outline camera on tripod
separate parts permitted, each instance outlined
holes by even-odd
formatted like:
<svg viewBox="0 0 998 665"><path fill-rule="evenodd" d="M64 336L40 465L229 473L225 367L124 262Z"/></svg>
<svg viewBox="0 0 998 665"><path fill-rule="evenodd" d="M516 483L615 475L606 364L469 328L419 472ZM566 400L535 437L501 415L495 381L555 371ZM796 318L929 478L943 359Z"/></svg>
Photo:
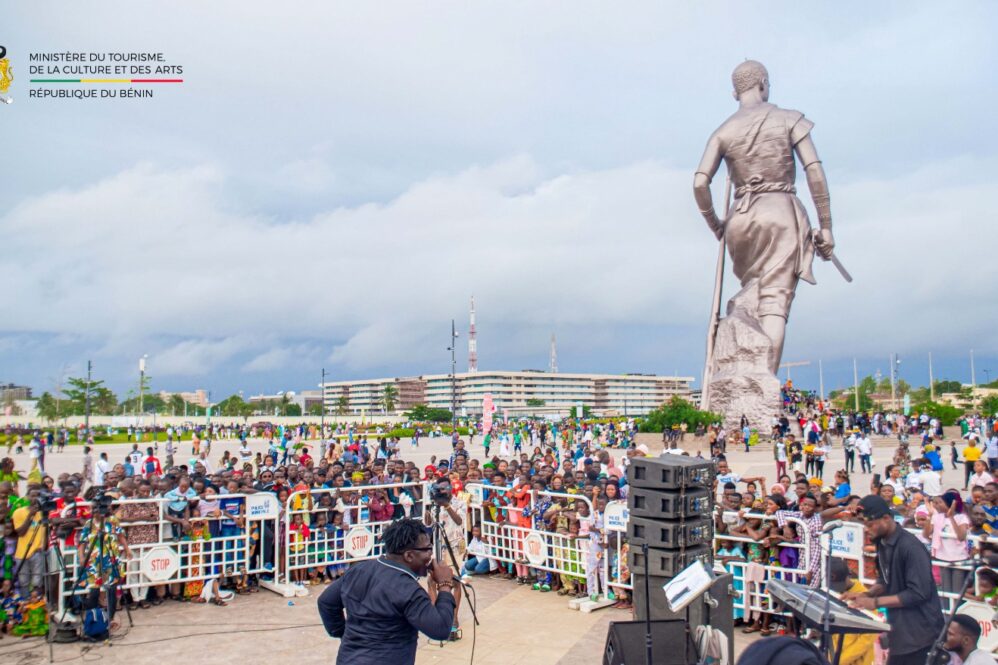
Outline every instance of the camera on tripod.
<svg viewBox="0 0 998 665"><path fill-rule="evenodd" d="M113 502L116 498L103 489L95 493L91 500L94 516L109 517L113 510Z"/></svg>
<svg viewBox="0 0 998 665"><path fill-rule="evenodd" d="M452 496L452 488L449 480L442 479L432 483L429 487L429 499L435 504L442 506L450 504Z"/></svg>
<svg viewBox="0 0 998 665"><path fill-rule="evenodd" d="M56 498L52 492L46 488L38 492L36 502L40 512L46 515L58 509Z"/></svg>

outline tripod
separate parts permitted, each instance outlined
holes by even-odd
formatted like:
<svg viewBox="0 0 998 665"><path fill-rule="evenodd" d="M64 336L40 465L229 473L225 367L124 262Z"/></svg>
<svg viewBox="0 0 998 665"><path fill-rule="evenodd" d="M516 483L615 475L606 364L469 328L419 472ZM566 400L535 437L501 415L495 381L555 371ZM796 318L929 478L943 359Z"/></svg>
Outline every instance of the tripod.
<svg viewBox="0 0 998 665"><path fill-rule="evenodd" d="M443 561L443 548L445 547L450 558L451 564L457 571L455 581L462 591L472 614L475 627L480 625L475 606L469 593L468 586L459 579L462 569L456 558L450 541L441 521L441 504L435 503L434 508L435 512L431 526L434 546L434 558L438 561Z"/></svg>
<svg viewBox="0 0 998 665"><path fill-rule="evenodd" d="M107 597L108 615L108 629L116 611L116 594L119 583L110 583L106 581L107 573L109 566L105 565L105 541L108 534L106 527L106 520L110 515L110 505L103 505L100 501L96 501L86 528L88 533L95 534L97 551L98 556L95 577L100 578L103 583L87 591L86 604L93 606L88 609L96 609L100 604L100 592L102 588L105 592ZM83 550L78 542L78 550L81 554L78 559L79 569L74 584L74 589L81 587L90 561L94 553L92 545ZM130 628L134 626L129 603L123 602ZM97 520L98 514L100 518L99 526ZM113 565L121 565L117 561Z"/></svg>
<svg viewBox="0 0 998 665"><path fill-rule="evenodd" d="M50 618L49 610L52 600L49 583L52 572L49 567L49 553L54 550L56 556L57 568L56 572L65 572L65 563L56 538L51 546L49 540L51 524L48 510L36 501L36 505L41 516L41 520L32 525L26 534L29 545L35 541L41 530L43 541L40 547L40 552L42 556L42 589L45 602L46 622L46 641L49 646L49 663L53 662L54 658L53 649L53 636L54 626ZM13 581L17 581L24 566L28 561L30 557L23 559L13 572ZM62 590L58 589L56 599ZM22 593L26 590L22 589Z"/></svg>
<svg viewBox="0 0 998 665"><path fill-rule="evenodd" d="M945 644L949 627L958 611L959 603L974 583L977 571L981 568L988 566L990 562L986 562L979 553L978 556L970 560L971 567L967 572L961 589L958 598L953 601L952 610L947 617L941 632L931 649L926 660L927 665L946 665L951 662L950 652L945 649Z"/></svg>

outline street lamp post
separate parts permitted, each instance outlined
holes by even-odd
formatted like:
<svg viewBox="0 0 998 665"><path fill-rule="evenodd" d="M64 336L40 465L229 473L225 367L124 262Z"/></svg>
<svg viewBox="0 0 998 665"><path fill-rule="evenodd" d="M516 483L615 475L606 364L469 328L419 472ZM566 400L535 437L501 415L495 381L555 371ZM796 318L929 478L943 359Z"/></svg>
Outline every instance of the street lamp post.
<svg viewBox="0 0 998 665"><path fill-rule="evenodd" d="M144 382L147 354L144 354L139 360L140 381L139 386L139 403L138 414L144 414Z"/></svg>
<svg viewBox="0 0 998 665"><path fill-rule="evenodd" d="M321 370L320 397L320 404L321 408L320 415L320 441L325 442L324 420L325 412L325 390L324 386L326 373L324 367ZM322 447L324 450L324 444Z"/></svg>
<svg viewBox="0 0 998 665"><path fill-rule="evenodd" d="M456 395L456 340L458 336L454 319L452 320L451 342L448 349L451 353L452 364L450 377L451 381L451 395L452 417L452 437L457 428Z"/></svg>
<svg viewBox="0 0 998 665"><path fill-rule="evenodd" d="M897 354L895 354L895 362L893 370L895 373L895 382L899 395L899 397L903 399L903 395L901 395L900 376L900 368L901 360ZM896 410L901 407L894 405Z"/></svg>
<svg viewBox="0 0 998 665"><path fill-rule="evenodd" d="M90 391L92 367L92 362L88 359L87 368L87 378L85 398L85 431L84 436L89 440L90 430L89 424L91 404L90 395Z"/></svg>

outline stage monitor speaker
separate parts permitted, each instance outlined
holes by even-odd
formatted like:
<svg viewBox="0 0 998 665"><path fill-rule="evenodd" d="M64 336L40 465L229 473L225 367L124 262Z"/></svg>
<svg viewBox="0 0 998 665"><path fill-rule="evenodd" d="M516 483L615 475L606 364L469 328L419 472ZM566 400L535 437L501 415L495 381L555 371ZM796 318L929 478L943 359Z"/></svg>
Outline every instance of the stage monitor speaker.
<svg viewBox="0 0 998 665"><path fill-rule="evenodd" d="M648 579L649 586L648 613L653 621L660 620L684 620L688 618L692 630L701 625L709 625L720 631L727 637L729 653L734 653L734 620L733 607L734 593L732 589L733 576L727 573L716 577L707 593L718 605L712 608L704 602L696 601L678 613L669 610L663 587L671 578L653 576ZM635 619L643 621L645 618L645 605L644 580L642 576L632 576Z"/></svg>
<svg viewBox="0 0 998 665"><path fill-rule="evenodd" d="M628 522L628 540L633 550L646 542L650 548L671 548L690 547L698 545L711 543L713 534L713 521L708 517L697 517L681 521L667 521L631 516Z"/></svg>
<svg viewBox="0 0 998 665"><path fill-rule="evenodd" d="M631 459L627 471L627 479L629 487L639 487L655 489L685 489L703 488L708 489L712 488L713 472L712 463L708 460L678 455L667 454L659 457L635 457Z"/></svg>
<svg viewBox="0 0 998 665"><path fill-rule="evenodd" d="M657 620L651 622L653 661L656 665L695 665L697 661L696 649L692 639L686 632L685 622L680 620ZM604 650L603 665L643 665L646 661L646 625L644 621L610 622Z"/></svg>
<svg viewBox="0 0 998 665"><path fill-rule="evenodd" d="M680 550L648 549L648 556L649 560L647 566L641 549L632 547L628 554L628 563L632 576L646 574L671 578L677 576L685 567L699 559L708 570L712 569L713 561L712 550L711 546L701 545Z"/></svg>
<svg viewBox="0 0 998 665"><path fill-rule="evenodd" d="M628 505L630 517L638 517L671 520L701 516L711 516L712 498L710 490L701 489L689 490L682 494L676 490L662 491L645 488L629 487Z"/></svg>

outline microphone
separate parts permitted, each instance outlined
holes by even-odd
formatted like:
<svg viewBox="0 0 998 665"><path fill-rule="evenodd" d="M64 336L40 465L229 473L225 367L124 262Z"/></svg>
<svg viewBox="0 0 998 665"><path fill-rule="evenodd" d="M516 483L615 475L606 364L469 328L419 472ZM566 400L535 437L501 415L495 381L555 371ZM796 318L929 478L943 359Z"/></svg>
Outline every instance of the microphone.
<svg viewBox="0 0 998 665"><path fill-rule="evenodd" d="M822 533L828 533L844 525L846 521L838 519L830 521L824 524L822 528Z"/></svg>

